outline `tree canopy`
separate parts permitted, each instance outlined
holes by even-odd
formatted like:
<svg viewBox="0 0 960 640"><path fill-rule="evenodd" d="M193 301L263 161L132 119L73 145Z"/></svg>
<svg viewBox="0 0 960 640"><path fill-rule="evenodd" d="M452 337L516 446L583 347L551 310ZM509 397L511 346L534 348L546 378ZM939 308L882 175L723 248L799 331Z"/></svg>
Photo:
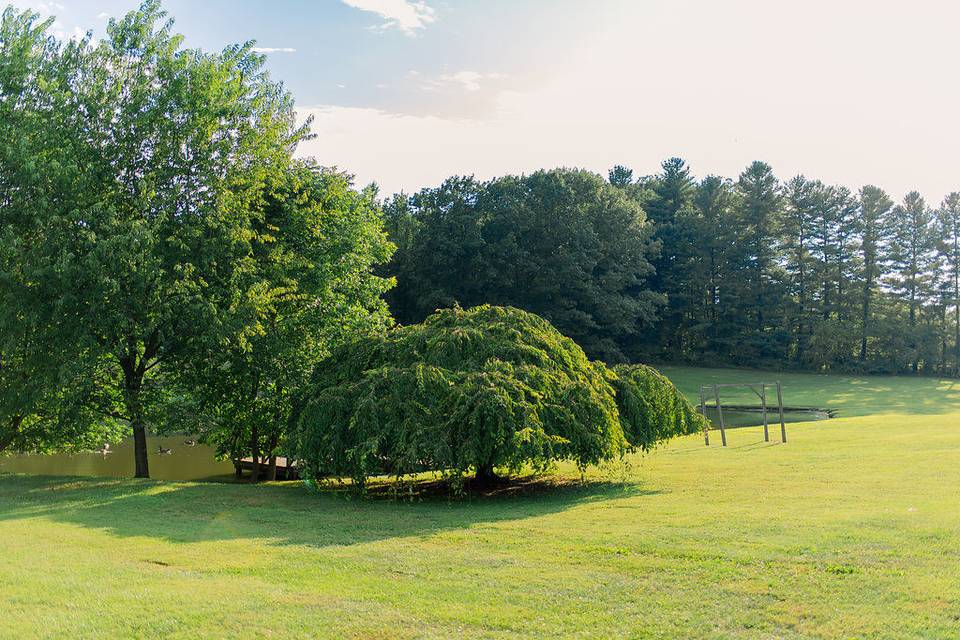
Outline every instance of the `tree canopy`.
<svg viewBox="0 0 960 640"><path fill-rule="evenodd" d="M382 330L392 322L382 296L392 281L372 275L374 266L386 261L392 253L372 191L352 189L349 176L300 162L278 184L272 185L253 219L252 262L244 288L255 300L248 307L252 314L230 338L200 345L180 354L176 366L183 397L194 400L189 408L196 422L188 427L235 462L248 455L253 462L252 480L259 478L261 461L268 464L270 478L275 477L275 455L285 447L284 428L289 418L293 396L311 376L314 365L329 353L331 346L359 335Z"/></svg>
<svg viewBox="0 0 960 640"><path fill-rule="evenodd" d="M412 196L398 195L387 203L388 231L400 249L386 272L397 277L398 287L388 298L393 311L402 322L417 322L438 306L502 302L542 315L581 344L589 355L611 361L671 361L725 365L882 373L954 373L960 370L960 314L956 242L957 194L949 195L938 209L931 208L918 193L909 193L898 207L881 188L869 184L857 192L800 175L781 182L767 163L753 162L734 180L709 175L699 180L684 160L670 157L655 176L638 176L621 164L609 170L606 190L598 185L602 177L577 170L540 171L528 176L508 176L484 182L458 177Z"/></svg>
<svg viewBox="0 0 960 640"><path fill-rule="evenodd" d="M86 366L80 377L92 387L80 398L90 426L112 420L131 425L136 444L136 474L149 475L145 441L147 422L166 389L164 378L174 373L160 366L194 343L234 333L257 301L246 289L252 264L253 216L270 182L288 169L294 147L308 132L296 123L292 98L264 71L264 60L249 43L212 54L185 48L156 0L146 0L140 9L109 23L105 39L95 42L89 37L60 43L48 34L51 21L41 22L34 13L5 10L0 28L0 205L0 228L3 234L2 312L32 335L29 342L4 341L4 361L33 366L43 359ZM52 397L66 382L61 365L37 398ZM64 357L32 351L30 344L55 345Z"/></svg>
<svg viewBox="0 0 960 640"><path fill-rule="evenodd" d="M435 309L458 303L466 307L487 303L518 306L544 317L595 357L619 361L639 333L653 326L663 297L648 290L647 279L654 273L650 261L659 248L651 239L653 229L637 202L593 173L560 169L536 172L528 176L508 176L483 183L468 177L453 177L436 189L426 189L410 197L398 196L386 205L387 228L398 249L388 273L397 276L398 288L389 295L392 310L400 322L419 322Z"/></svg>

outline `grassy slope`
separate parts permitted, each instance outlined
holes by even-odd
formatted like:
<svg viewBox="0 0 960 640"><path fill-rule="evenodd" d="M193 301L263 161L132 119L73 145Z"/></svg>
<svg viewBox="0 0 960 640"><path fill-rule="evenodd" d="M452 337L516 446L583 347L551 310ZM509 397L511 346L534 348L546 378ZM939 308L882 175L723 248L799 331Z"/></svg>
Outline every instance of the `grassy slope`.
<svg viewBox="0 0 960 640"><path fill-rule="evenodd" d="M728 449L704 448L698 436L686 437L644 458L634 458L626 485L608 481L623 472L596 470L587 485L560 481L527 494L454 502L438 499L417 503L350 500L335 494L310 495L299 485L249 486L0 477L0 637L364 637L512 637L949 638L960 632L960 385L924 380L783 375L788 402L840 408L843 419L790 426L790 445L763 444L759 428L736 429ZM756 379L753 373L669 368L668 372L687 393L715 377Z"/></svg>

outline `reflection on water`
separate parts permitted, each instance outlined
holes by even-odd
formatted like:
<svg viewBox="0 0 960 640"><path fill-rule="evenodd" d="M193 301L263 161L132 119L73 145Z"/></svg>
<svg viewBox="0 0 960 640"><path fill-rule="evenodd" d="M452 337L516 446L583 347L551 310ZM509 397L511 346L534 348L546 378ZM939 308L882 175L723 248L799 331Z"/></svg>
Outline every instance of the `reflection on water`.
<svg viewBox="0 0 960 640"><path fill-rule="evenodd" d="M63 475L117 477L133 477L135 469L132 437L110 448L111 452L106 454L92 453L0 456L0 472L27 473L41 475ZM188 446L190 438L183 436L148 437L149 467L151 478L163 480L199 480L230 481L234 479L234 470L232 462L215 460L213 448L205 445ZM170 454L159 454L158 447L170 450Z"/></svg>
<svg viewBox="0 0 960 640"><path fill-rule="evenodd" d="M733 427L760 426L764 423L761 410L729 409L723 408L724 425L728 428ZM814 421L828 419L830 416L828 412L814 409L794 409L784 410L784 423ZM719 428L719 418L716 408L707 406L706 415L713 428ZM775 406L772 410L768 409L767 418L769 424L779 424L780 420L778 411Z"/></svg>

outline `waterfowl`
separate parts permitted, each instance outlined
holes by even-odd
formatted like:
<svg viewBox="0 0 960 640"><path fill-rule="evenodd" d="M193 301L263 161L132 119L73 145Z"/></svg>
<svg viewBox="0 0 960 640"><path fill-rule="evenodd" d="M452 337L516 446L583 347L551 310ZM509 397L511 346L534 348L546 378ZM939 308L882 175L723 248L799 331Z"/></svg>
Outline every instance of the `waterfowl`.
<svg viewBox="0 0 960 640"><path fill-rule="evenodd" d="M189 439L184 441L184 445L192 447L197 446L198 442L195 440Z"/></svg>
<svg viewBox="0 0 960 640"><path fill-rule="evenodd" d="M163 455L167 455L172 453L172 449L168 448L165 448L161 446L158 446L158 454Z"/></svg>

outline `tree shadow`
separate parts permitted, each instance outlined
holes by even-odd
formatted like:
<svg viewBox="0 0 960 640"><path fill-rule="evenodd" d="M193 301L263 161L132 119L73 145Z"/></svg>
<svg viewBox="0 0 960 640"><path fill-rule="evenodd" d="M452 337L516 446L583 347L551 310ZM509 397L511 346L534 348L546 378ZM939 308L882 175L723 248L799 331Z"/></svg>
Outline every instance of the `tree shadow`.
<svg viewBox="0 0 960 640"><path fill-rule="evenodd" d="M310 491L299 482L256 485L187 483L128 480L15 475L0 475L0 521L41 518L103 530L120 537L147 537L175 543L259 539L276 545L345 546L393 538L427 536L444 531L468 528L477 525L532 518L561 512L583 504L659 493L637 485L603 481L569 481L553 477L529 477L494 489L485 494L456 498L444 497L431 492L380 494L365 498L336 487Z"/></svg>

